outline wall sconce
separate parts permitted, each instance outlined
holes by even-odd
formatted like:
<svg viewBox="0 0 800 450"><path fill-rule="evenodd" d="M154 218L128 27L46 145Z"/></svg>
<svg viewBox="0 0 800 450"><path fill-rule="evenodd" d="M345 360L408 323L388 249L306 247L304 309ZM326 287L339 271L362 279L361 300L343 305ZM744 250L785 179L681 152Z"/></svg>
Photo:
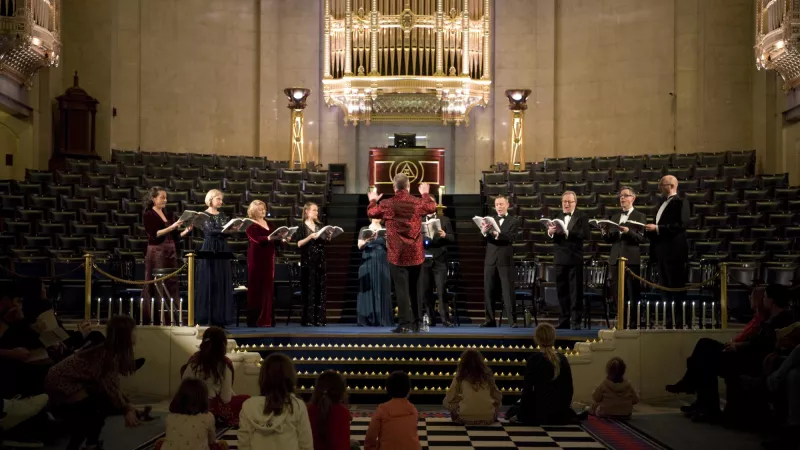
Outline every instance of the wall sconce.
<svg viewBox="0 0 800 450"><path fill-rule="evenodd" d="M306 101L311 91L305 88L285 88L284 92L289 102L287 106L291 110L290 135L290 156L289 163L291 168L304 167L305 163L303 132L303 113L306 106Z"/></svg>
<svg viewBox="0 0 800 450"><path fill-rule="evenodd" d="M512 112L511 125L511 143L509 164L513 165L514 170L520 171L525 169L523 122L524 122L524 112L527 108L527 98L531 93L531 89L512 89L504 91L509 101L509 108Z"/></svg>

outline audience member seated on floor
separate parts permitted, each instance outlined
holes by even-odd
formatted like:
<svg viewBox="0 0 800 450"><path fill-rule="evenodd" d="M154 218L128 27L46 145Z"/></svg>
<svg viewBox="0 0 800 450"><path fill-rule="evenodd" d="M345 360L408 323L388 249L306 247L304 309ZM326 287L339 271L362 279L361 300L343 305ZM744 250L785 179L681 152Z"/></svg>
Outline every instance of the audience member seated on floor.
<svg viewBox="0 0 800 450"><path fill-rule="evenodd" d="M778 409L784 413L785 421L773 440L764 443L764 448L787 450L800 448L800 407L800 345L798 345L789 354L776 370L766 378L766 386Z"/></svg>
<svg viewBox="0 0 800 450"><path fill-rule="evenodd" d="M5 298L0 301L0 367L0 398L12 398L18 395L24 397L40 394L44 392L44 381L48 371L53 363L39 338L39 334L31 328L30 323L25 318L19 298Z"/></svg>
<svg viewBox="0 0 800 450"><path fill-rule="evenodd" d="M507 416L519 422L535 425L557 425L578 423L585 415L578 416L571 407L573 395L573 381L570 366L566 356L556 351L555 347L556 331L552 325L544 323L537 326L534 333L534 340L540 350L532 354L528 359L525 370L522 395L517 404L508 411Z"/></svg>
<svg viewBox="0 0 800 450"><path fill-rule="evenodd" d="M496 385L493 373L486 363L482 354L478 350L470 349L463 352L459 361L456 375L447 391L443 404L450 413L451 420L457 423L468 425L484 425L496 422L499 408L502 403L502 395Z"/></svg>
<svg viewBox="0 0 800 450"><path fill-rule="evenodd" d="M244 402L240 415L237 449L244 450L274 449L279 450L314 450L313 436L305 403L295 394L296 372L293 364L289 357L281 353L273 353L263 360L259 376L259 384L260 396L252 397Z"/></svg>
<svg viewBox="0 0 800 450"><path fill-rule="evenodd" d="M421 450L418 434L418 423L419 415L415 407L408 399L411 388L410 377L404 371L395 371L390 374L387 380L386 389L391 400L379 405L369 424L364 443L364 450Z"/></svg>
<svg viewBox="0 0 800 450"><path fill-rule="evenodd" d="M234 378L234 369L231 360L226 357L227 349L227 336L224 330L218 327L209 327L204 333L198 352L192 355L187 364L181 368L181 377L185 379L191 377L201 379L207 384L209 396L209 409L219 423L226 426L239 426L239 416L243 403L250 397L246 395L236 395L232 389Z"/></svg>
<svg viewBox="0 0 800 450"><path fill-rule="evenodd" d="M116 316L108 321L105 341L100 345L80 350L51 368L45 380L45 390L49 396L54 415L64 420L71 435L67 450L78 450L85 441L85 450L101 449L99 438L106 419L109 415L123 413L126 426L135 428L139 423L137 412L120 387L120 378L132 373L137 369L132 352L135 341L135 323L130 316Z"/></svg>
<svg viewBox="0 0 800 450"><path fill-rule="evenodd" d="M215 417L209 410L209 393L206 384L203 380L192 378L183 380L169 407L169 413L166 419L166 433L164 438L157 441L154 450L228 450L227 442L216 440L216 430Z"/></svg>
<svg viewBox="0 0 800 450"><path fill-rule="evenodd" d="M346 403L346 383L344 377L334 370L326 370L317 378L311 400L307 406L309 418L313 434L315 450L360 450L359 442L350 440L350 429L351 415Z"/></svg>
<svg viewBox="0 0 800 450"><path fill-rule="evenodd" d="M592 396L593 401L589 413L598 417L617 419L629 419L633 411L633 405L637 404L639 400L639 396L631 385L624 377L626 369L626 365L622 359L618 357L613 357L607 362L606 369L607 376L595 390Z"/></svg>
<svg viewBox="0 0 800 450"><path fill-rule="evenodd" d="M0 448L35 448L44 446L35 436L41 436L42 428L35 418L39 416L45 416L41 412L47 404L49 398L45 393L30 397L0 400Z"/></svg>
<svg viewBox="0 0 800 450"><path fill-rule="evenodd" d="M757 330L741 341L727 344L708 338L701 338L696 344L692 354L687 360L687 369L684 377L675 384L666 386L667 391L673 393L696 393L696 402L681 409L695 421L714 421L721 418L718 383L718 377L724 378L727 386L727 397L726 414L730 420L738 420L747 409L741 402L737 405L740 390L738 381L741 375L756 374L761 372L765 357L774 350L776 342L776 330L792 324L792 316L788 310L789 294L786 286L772 284L766 287L763 300L765 316Z"/></svg>

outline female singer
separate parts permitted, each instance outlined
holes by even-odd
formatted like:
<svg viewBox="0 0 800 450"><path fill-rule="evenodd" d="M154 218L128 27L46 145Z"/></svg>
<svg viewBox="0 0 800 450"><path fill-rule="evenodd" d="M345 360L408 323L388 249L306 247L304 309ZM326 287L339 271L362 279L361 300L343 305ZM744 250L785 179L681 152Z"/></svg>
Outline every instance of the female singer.
<svg viewBox="0 0 800 450"><path fill-rule="evenodd" d="M391 304L390 276L387 256L386 241L384 237L378 237L378 231L383 229L381 225L381 219L372 219L370 225L361 229L359 233L358 248L363 251L361 264L358 271L359 283L359 291L357 299L357 322L359 326L379 326L388 327L393 325L393 318ZM366 239L361 239L361 234L366 230L371 230L374 234Z"/></svg>
<svg viewBox="0 0 800 450"><path fill-rule="evenodd" d="M152 187L143 200L144 205L143 222L148 239L145 261L145 280L153 280L152 272L154 269L171 268L178 269L176 245L180 238L186 236L192 229L192 225L186 228L181 232L177 231L182 221L174 222L165 215L164 208L167 202L167 195L165 189L158 187ZM151 304L158 293L154 285L150 284L144 286L141 297L145 300L141 311L143 323L153 323L150 316ZM167 291L165 300L174 299L179 299L178 277L174 277L163 281ZM165 317L165 324L169 324L169 317Z"/></svg>
<svg viewBox="0 0 800 450"><path fill-rule="evenodd" d="M250 243L248 253L247 327L274 327L273 316L274 277L275 263L274 259L276 247L281 242L279 238L270 238L271 231L265 219L266 213L266 206L264 202L259 200L253 200L248 207L248 217L256 223L245 230Z"/></svg>
<svg viewBox="0 0 800 450"><path fill-rule="evenodd" d="M202 325L206 324L223 327L234 322L237 308L233 301L232 291L233 287L230 260L226 259L206 259L202 258L198 260L197 268L195 296L196 300L196 322ZM203 225L204 238L201 251L206 252L231 252L227 242L227 236L221 230L229 219L217 209L223 204L223 193L216 189L212 189L206 195L205 204L209 207L204 211L209 217Z"/></svg>
<svg viewBox="0 0 800 450"><path fill-rule="evenodd" d="M331 237L331 233L318 233L322 226L318 219L318 207L315 203L309 202L304 205L302 216L303 223L298 227L297 236L297 244L301 251L301 282L303 309L301 326L325 326L326 322L325 297L325 261L324 246Z"/></svg>

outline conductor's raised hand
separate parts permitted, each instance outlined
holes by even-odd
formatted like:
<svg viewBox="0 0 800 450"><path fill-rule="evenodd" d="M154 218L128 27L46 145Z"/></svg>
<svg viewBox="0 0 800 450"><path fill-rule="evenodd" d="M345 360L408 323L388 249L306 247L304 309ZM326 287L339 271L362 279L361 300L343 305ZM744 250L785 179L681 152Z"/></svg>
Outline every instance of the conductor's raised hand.
<svg viewBox="0 0 800 450"><path fill-rule="evenodd" d="M428 183L424 182L422 183L420 183L418 189L421 195L429 194L430 190L430 186Z"/></svg>
<svg viewBox="0 0 800 450"><path fill-rule="evenodd" d="M371 191L367 193L369 201L371 202L380 200L383 194L378 194L377 192L373 192Z"/></svg>

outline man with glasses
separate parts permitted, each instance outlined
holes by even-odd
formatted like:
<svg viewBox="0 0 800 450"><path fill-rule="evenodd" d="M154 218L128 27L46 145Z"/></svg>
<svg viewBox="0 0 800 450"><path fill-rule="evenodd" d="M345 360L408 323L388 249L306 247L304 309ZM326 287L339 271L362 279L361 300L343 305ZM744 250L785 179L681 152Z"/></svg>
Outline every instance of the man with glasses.
<svg viewBox="0 0 800 450"><path fill-rule="evenodd" d="M612 294L616 300L618 271L618 262L620 257L626 257L628 266L635 274L640 274L640 244L646 242L643 229L625 226L626 221L632 221L645 224L647 220L646 214L635 209L636 192L629 186L624 186L620 189L619 196L621 211L612 215L610 220L621 225L619 229L609 229L605 226L601 229L604 240L612 245L610 252L608 277ZM625 288L628 300L633 304L639 299L639 283L628 275L625 279ZM622 318L625 311L618 311L618 320Z"/></svg>
<svg viewBox="0 0 800 450"><path fill-rule="evenodd" d="M584 213L576 210L577 202L576 192L566 190L562 195L562 211L555 218L562 220L566 226L566 231L553 224L547 230L554 243L554 258L556 277L556 288L561 310L559 329L581 329L583 302L583 241L591 236L588 218Z"/></svg>
<svg viewBox="0 0 800 450"><path fill-rule="evenodd" d="M645 235L650 241L650 264L655 264L658 270L658 283L666 287L675 288L683 288L686 282L688 255L688 244L685 232L689 225L690 215L688 201L677 196L678 179L671 175L666 175L659 181L659 189L663 199L657 211L655 222L646 225ZM662 291L661 296L664 301L679 301L682 297L681 293L674 293Z"/></svg>

